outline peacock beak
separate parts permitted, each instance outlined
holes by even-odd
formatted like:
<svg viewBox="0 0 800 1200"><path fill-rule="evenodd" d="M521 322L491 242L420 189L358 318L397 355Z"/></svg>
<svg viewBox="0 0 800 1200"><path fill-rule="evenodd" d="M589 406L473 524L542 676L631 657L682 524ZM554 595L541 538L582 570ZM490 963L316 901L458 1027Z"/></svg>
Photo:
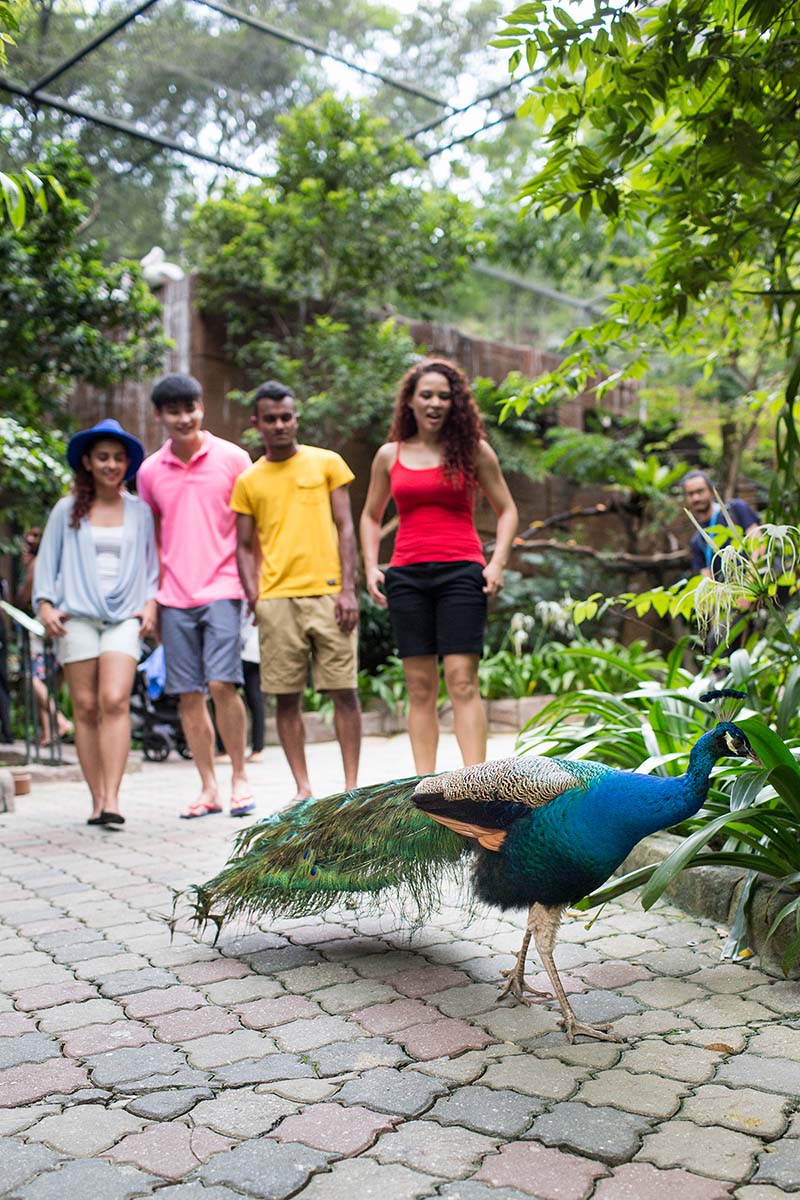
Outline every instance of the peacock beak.
<svg viewBox="0 0 800 1200"><path fill-rule="evenodd" d="M749 744L745 752L745 757L750 761L759 766L763 763L757 754Z"/></svg>

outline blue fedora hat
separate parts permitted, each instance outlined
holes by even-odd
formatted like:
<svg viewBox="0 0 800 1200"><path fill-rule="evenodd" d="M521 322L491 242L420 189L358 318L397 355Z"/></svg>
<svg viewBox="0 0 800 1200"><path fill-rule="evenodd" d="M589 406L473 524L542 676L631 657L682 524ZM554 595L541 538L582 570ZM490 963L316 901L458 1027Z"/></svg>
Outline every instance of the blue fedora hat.
<svg viewBox="0 0 800 1200"><path fill-rule="evenodd" d="M116 440L124 444L129 460L128 470L125 477L126 481L134 478L145 457L145 448L139 439L125 431L116 419L106 418L91 428L77 433L71 437L67 447L67 461L74 471L80 465L82 457L89 451L93 443L104 438Z"/></svg>

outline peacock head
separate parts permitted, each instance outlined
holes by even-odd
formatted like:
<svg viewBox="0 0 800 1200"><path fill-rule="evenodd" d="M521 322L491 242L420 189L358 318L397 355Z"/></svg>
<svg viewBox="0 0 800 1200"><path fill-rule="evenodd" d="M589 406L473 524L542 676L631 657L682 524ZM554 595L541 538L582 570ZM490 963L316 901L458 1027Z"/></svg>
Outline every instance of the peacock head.
<svg viewBox="0 0 800 1200"><path fill-rule="evenodd" d="M720 757L727 756L742 757L760 765L760 759L753 749L745 733L737 726L731 722L720 722L712 732L714 747Z"/></svg>

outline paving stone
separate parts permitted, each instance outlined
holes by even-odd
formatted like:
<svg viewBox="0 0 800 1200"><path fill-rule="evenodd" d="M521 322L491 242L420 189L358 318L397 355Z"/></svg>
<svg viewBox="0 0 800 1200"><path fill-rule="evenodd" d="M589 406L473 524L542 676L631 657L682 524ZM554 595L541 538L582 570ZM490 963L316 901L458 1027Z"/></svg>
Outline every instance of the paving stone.
<svg viewBox="0 0 800 1200"><path fill-rule="evenodd" d="M794 1060L779 1058L767 1058L745 1053L731 1058L719 1067L715 1076L715 1082L738 1087L749 1087L790 1096L800 1095L800 1063Z"/></svg>
<svg viewBox="0 0 800 1200"><path fill-rule="evenodd" d="M717 994L709 999L696 1001L680 1006L679 1012L701 1026L719 1027L734 1026L742 1026L757 1021L770 1019L772 1015L770 1010L747 996L724 994Z"/></svg>
<svg viewBox="0 0 800 1200"><path fill-rule="evenodd" d="M535 1055L544 1058L556 1058L566 1064L606 1070L616 1064L622 1054L621 1045L586 1039L571 1044L565 1040L563 1033L559 1031L537 1038L535 1045Z"/></svg>
<svg viewBox="0 0 800 1200"><path fill-rule="evenodd" d="M227 1184L239 1191L263 1200L282 1200L297 1193L315 1171L324 1169L332 1156L307 1146L292 1143L282 1144L268 1137L248 1141L225 1154L217 1155L213 1160L197 1170L196 1177L207 1184Z"/></svg>
<svg viewBox="0 0 800 1200"><path fill-rule="evenodd" d="M444 1132L438 1123L427 1120L414 1120L406 1123L395 1132L384 1134L367 1154L383 1163L399 1163L416 1170L447 1178L466 1174L473 1170L481 1158L496 1147L498 1140L458 1127L450 1127Z"/></svg>
<svg viewBox="0 0 800 1200"><path fill-rule="evenodd" d="M549 1112L536 1118L526 1137L549 1146L555 1146L613 1165L629 1160L638 1150L643 1134L651 1128L648 1118L607 1106L590 1106L576 1102L565 1102L557 1105Z"/></svg>
<svg viewBox="0 0 800 1200"><path fill-rule="evenodd" d="M406 998L387 1003L375 1005L352 1012L352 1019L358 1022L369 1034L390 1034L413 1025L439 1020L441 1016L440 1011L417 999ZM462 989L452 989L458 991Z"/></svg>
<svg viewBox="0 0 800 1200"><path fill-rule="evenodd" d="M32 1142L44 1142L57 1150L77 1157L92 1157L107 1149L125 1135L141 1129L143 1120L121 1109L106 1109L96 1104L82 1104L67 1109L61 1114L46 1117L26 1133L26 1140Z"/></svg>
<svg viewBox="0 0 800 1200"><path fill-rule="evenodd" d="M41 1063L47 1060L60 1057L60 1047L58 1042L44 1034L35 1031L20 1034L13 1038L0 1038L0 1070L26 1063Z"/></svg>
<svg viewBox="0 0 800 1200"><path fill-rule="evenodd" d="M285 940L278 934L260 930L242 935L231 936L223 932L215 944L217 951L222 954L234 958L268 949L285 945Z"/></svg>
<svg viewBox="0 0 800 1200"><path fill-rule="evenodd" d="M643 1005L633 997L599 989L584 994L571 996L571 1003L574 1011L579 1020L595 1025L614 1022L624 1016L640 1013Z"/></svg>
<svg viewBox="0 0 800 1200"><path fill-rule="evenodd" d="M486 1158L474 1179L484 1181L496 1187L508 1186L534 1196L539 1200L582 1200L591 1192L593 1182L607 1173L607 1168L603 1165L531 1142L514 1142L501 1147L499 1154Z"/></svg>
<svg viewBox="0 0 800 1200"><path fill-rule="evenodd" d="M707 993L693 982L668 977L663 979L650 979L633 984L625 988L625 993L646 1006L672 1009L696 999L707 998Z"/></svg>
<svg viewBox="0 0 800 1200"><path fill-rule="evenodd" d="M106 1024L90 1025L85 1028L72 1030L66 1033L63 1039L64 1045L64 1053L69 1056L81 1058L124 1047L136 1047L154 1042L152 1031L145 1025L138 1022L122 1020Z"/></svg>
<svg viewBox="0 0 800 1200"><path fill-rule="evenodd" d="M494 1187L474 1181L463 1181L459 1180L443 1185L436 1194L446 1200L529 1200L530 1193L521 1191L515 1188L505 1187Z"/></svg>
<svg viewBox="0 0 800 1200"><path fill-rule="evenodd" d="M286 995L271 999L261 999L237 1005L236 1010L243 1024L252 1029L269 1029L305 1018L312 1018L320 1015L320 1007L303 997L291 995Z"/></svg>
<svg viewBox="0 0 800 1200"><path fill-rule="evenodd" d="M150 1093L141 1096L131 1101L127 1106L127 1110L137 1116L148 1120L165 1121L174 1119L192 1110L199 1101L212 1098L214 1094L209 1088L181 1088Z"/></svg>
<svg viewBox="0 0 800 1200"><path fill-rule="evenodd" d="M139 955L130 953L119 953L110 957L103 956L92 958L72 965L71 969L78 978L89 979L99 983L112 979L116 975L129 975L138 971L152 969L147 959Z"/></svg>
<svg viewBox="0 0 800 1200"><path fill-rule="evenodd" d="M298 1115L286 1117L269 1136L283 1143L297 1142L347 1157L361 1153L374 1144L378 1135L392 1129L400 1118L392 1115L378 1114L359 1105L347 1106L330 1102L323 1102L311 1106Z"/></svg>
<svg viewBox="0 0 800 1200"><path fill-rule="evenodd" d="M447 1094L447 1089L442 1083L413 1070L398 1071L387 1068L377 1068L366 1071L359 1078L347 1081L337 1094L337 1101L347 1104L362 1104L372 1109L406 1117L417 1115L429 1107L437 1097Z"/></svg>
<svg viewBox="0 0 800 1200"><path fill-rule="evenodd" d="M147 967L139 970L122 971L116 972L103 981L100 987L101 995L111 998L126 996L155 989L168 988L178 982L174 974L162 968Z"/></svg>
<svg viewBox="0 0 800 1200"><path fill-rule="evenodd" d="M9 954L0 953L0 978L8 979L13 973L31 970L46 965L50 965L52 960L49 956L31 947L28 951Z"/></svg>
<svg viewBox="0 0 800 1200"><path fill-rule="evenodd" d="M499 988L504 982L501 972L512 968L516 965L516 956L509 954L492 954L487 956L480 956L459 964L460 971L467 975L467 985L471 981L493 984Z"/></svg>
<svg viewBox="0 0 800 1200"><path fill-rule="evenodd" d="M280 1119L296 1112L298 1104L269 1094L257 1093L253 1087L222 1092L218 1097L205 1100L194 1109L192 1116L193 1122L213 1129L219 1133L239 1139L254 1137L270 1130Z"/></svg>
<svg viewBox="0 0 800 1200"><path fill-rule="evenodd" d="M459 1088L445 1099L440 1099L427 1115L445 1125L458 1125L486 1134L506 1138L517 1137L530 1127L531 1121L544 1110L544 1101L511 1091L476 1085Z"/></svg>
<svg viewBox="0 0 800 1200"><path fill-rule="evenodd" d="M506 1041L521 1042L559 1028L558 1015L555 1009L539 1004L528 1006L518 1005L512 1008L496 1008L494 1011L475 1016L475 1022L496 1038Z"/></svg>
<svg viewBox="0 0 800 1200"><path fill-rule="evenodd" d="M59 1108L49 1101L47 1104L32 1105L14 1110L0 1109L0 1138L18 1133L31 1126L44 1117L58 1112Z"/></svg>
<svg viewBox="0 0 800 1200"><path fill-rule="evenodd" d="M359 1026L342 1017L324 1014L310 1019L301 1019L282 1025L275 1030L275 1039L283 1050L291 1052L306 1052L331 1043L357 1039L363 1035Z"/></svg>
<svg viewBox="0 0 800 1200"><path fill-rule="evenodd" d="M208 1087L211 1081L211 1076L209 1072L186 1067L166 1074L154 1074L120 1084L115 1090L126 1095L150 1094L170 1089L197 1088Z"/></svg>
<svg viewBox="0 0 800 1200"><path fill-rule="evenodd" d="M749 1028L737 1029L730 1027L724 1029L707 1029L683 1030L678 1033L666 1035L668 1041L686 1045L696 1045L706 1049L718 1050L724 1054L739 1053L744 1049L747 1043L747 1037L750 1032Z"/></svg>
<svg viewBox="0 0 800 1200"><path fill-rule="evenodd" d="M407 1061L406 1055L397 1047L379 1038L359 1038L353 1041L333 1043L315 1050L311 1056L315 1065L316 1073L321 1076L339 1075L345 1072L360 1072L377 1066L398 1066Z"/></svg>
<svg viewBox="0 0 800 1200"><path fill-rule="evenodd" d="M357 979L351 983L343 983L325 988L313 993L313 999L326 1011L334 1015L352 1012L373 1005L398 999L398 993L386 984L370 979Z"/></svg>
<svg viewBox="0 0 800 1200"><path fill-rule="evenodd" d="M589 1070L563 1064L555 1060L537 1060L533 1055L526 1054L505 1058L499 1062L490 1064L481 1078L481 1083L490 1087L563 1101L572 1095L580 1082L586 1078Z"/></svg>
<svg viewBox="0 0 800 1200"><path fill-rule="evenodd" d="M225 980L218 983L202 985L201 990L211 1003L226 1006L233 1006L260 999L268 999L283 995L283 989L277 981L256 974L233 980Z"/></svg>
<svg viewBox="0 0 800 1200"><path fill-rule="evenodd" d="M731 1130L712 1126L699 1127L690 1121L674 1120L647 1136L638 1155L639 1160L651 1162L660 1167L679 1167L717 1179L736 1181L748 1178L753 1167L755 1157L763 1147L757 1139Z"/></svg>
<svg viewBox="0 0 800 1200"><path fill-rule="evenodd" d="M0 1108L13 1107L37 1101L55 1093L70 1093L91 1083L85 1068L61 1059L53 1059L45 1062L12 1067L0 1072Z"/></svg>
<svg viewBox="0 0 800 1200"><path fill-rule="evenodd" d="M303 947L287 945L279 948L269 949L245 957L251 971L265 975L272 975L298 967L321 962L319 956L314 952Z"/></svg>
<svg viewBox="0 0 800 1200"><path fill-rule="evenodd" d="M14 1002L17 1009L26 1012L45 1009L64 1004L74 1003L95 998L97 993L92 984L73 982L69 983L24 988L14 992Z"/></svg>
<svg viewBox="0 0 800 1200"><path fill-rule="evenodd" d="M800 1016L800 991L796 981L780 980L754 989L748 993L748 998L755 1001L784 1016Z"/></svg>
<svg viewBox="0 0 800 1200"><path fill-rule="evenodd" d="M748 1053L763 1055L769 1057L788 1059L800 1062L800 1027L792 1027L783 1022L759 1030L750 1040L748 1046ZM797 988L800 992L800 983Z"/></svg>
<svg viewBox="0 0 800 1200"><path fill-rule="evenodd" d="M650 970L638 964L621 961L602 961L576 966L575 973L592 986L603 989L613 989L630 985L638 981L650 979L652 975Z"/></svg>
<svg viewBox="0 0 800 1200"><path fill-rule="evenodd" d="M305 926L292 928L287 935L292 943L300 945L323 945L327 942L339 940L350 935L352 931L344 926L326 922L319 922Z"/></svg>
<svg viewBox="0 0 800 1200"><path fill-rule="evenodd" d="M648 1040L640 1043L624 1052L620 1060L620 1068L636 1072L650 1072L691 1083L703 1083L711 1078L722 1056L720 1052L704 1050L694 1047L687 1047L679 1045L665 1044L660 1040Z"/></svg>
<svg viewBox="0 0 800 1200"><path fill-rule="evenodd" d="M181 1179L194 1168L233 1144L232 1140L202 1126L188 1126L179 1121L171 1121L152 1125L143 1132L126 1136L103 1156L113 1161L130 1163L140 1168L173 1180Z"/></svg>
<svg viewBox="0 0 800 1200"><path fill-rule="evenodd" d="M645 1197L656 1197L660 1200L726 1200L731 1194L732 1184L700 1177L681 1170L660 1170L648 1163L627 1163L616 1168L611 1177L599 1181L592 1200L641 1200ZM737 1198L741 1196L741 1192L737 1192Z"/></svg>
<svg viewBox="0 0 800 1200"><path fill-rule="evenodd" d="M130 1166L119 1166L99 1160L82 1159L68 1162L56 1170L40 1176L15 1192L14 1200L71 1200L86 1197L97 1197L101 1200L130 1200L134 1197L149 1195L152 1188L159 1180Z"/></svg>
<svg viewBox="0 0 800 1200"><path fill-rule="evenodd" d="M258 1094L278 1095L301 1104L313 1103L317 1101L329 1099L338 1093L341 1086L340 1082L336 1080L322 1080L314 1078L302 1078L291 1080L281 1080L266 1084L256 1085L255 1090Z"/></svg>
<svg viewBox="0 0 800 1200"><path fill-rule="evenodd" d="M753 1184L738 1188L735 1194L737 1200L785 1200L786 1193L784 1189L767 1184L759 1185Z"/></svg>
<svg viewBox="0 0 800 1200"><path fill-rule="evenodd" d="M306 994L320 989L343 984L367 984L371 981L364 980L350 967L343 963L333 963L319 961L312 964L279 971L276 976L283 984L287 992L298 994ZM375 983L376 987L382 985Z"/></svg>
<svg viewBox="0 0 800 1200"><path fill-rule="evenodd" d="M276 1080L294 1079L313 1076L315 1072L308 1056L275 1053L265 1058L246 1060L218 1068L214 1072L214 1079L224 1085L237 1086L245 1084L269 1083ZM329 1074L337 1074L339 1069L334 1069Z"/></svg>
<svg viewBox="0 0 800 1200"><path fill-rule="evenodd" d="M2 976L4 981L4 990L13 995L17 994L23 990L47 986L56 987L73 985L75 981L73 971L69 968L60 966L51 962L46 965L30 969L15 971L5 971Z"/></svg>
<svg viewBox="0 0 800 1200"><path fill-rule="evenodd" d="M461 1018L468 1018L480 1014L494 1011L498 1002L498 987L487 983L470 983L465 987L450 988L426 997L427 1005L433 1005L446 1016Z"/></svg>
<svg viewBox="0 0 800 1200"><path fill-rule="evenodd" d="M217 955L212 961L196 962L176 966L175 973L183 983L194 986L219 982L223 980L242 978L251 974L250 968L246 963Z"/></svg>
<svg viewBox="0 0 800 1200"><path fill-rule="evenodd" d="M693 976L693 982L714 993L745 993L759 985L767 983L768 977L755 969L738 963L724 962L703 969Z"/></svg>
<svg viewBox="0 0 800 1200"><path fill-rule="evenodd" d="M190 1065L199 1068L213 1068L274 1053L276 1044L261 1032L239 1028L229 1033L213 1034L189 1040L181 1044Z"/></svg>
<svg viewBox="0 0 800 1200"><path fill-rule="evenodd" d="M48 1148L38 1145L25 1145L12 1138L3 1137L0 1141L0 1195L5 1196L42 1171L54 1166L61 1160L58 1155Z"/></svg>
<svg viewBox="0 0 800 1200"><path fill-rule="evenodd" d="M85 1060L95 1083L100 1086L113 1086L129 1081L139 1080L157 1073L168 1073L176 1071L185 1065L185 1059L182 1053L174 1047L153 1043L142 1047L124 1048L89 1057Z"/></svg>
<svg viewBox="0 0 800 1200"><path fill-rule="evenodd" d="M160 1200L242 1200L242 1194L223 1186L217 1186L206 1188L200 1181L190 1182L185 1181L159 1188L155 1195Z"/></svg>
<svg viewBox="0 0 800 1200"><path fill-rule="evenodd" d="M715 965L715 961L695 950L681 947L660 950L656 953L636 958L640 965L650 969L659 975L668 975L678 977L690 976L705 967Z"/></svg>
<svg viewBox="0 0 800 1200"><path fill-rule="evenodd" d="M753 1179L754 1184L771 1184L790 1192L800 1191L800 1155L797 1139L786 1139L771 1144L757 1160L757 1169Z"/></svg>
<svg viewBox="0 0 800 1200"><path fill-rule="evenodd" d="M464 1021L443 1017L430 1023L418 1024L402 1030L392 1035L392 1040L402 1045L410 1057L420 1061L460 1054L467 1050L480 1050L495 1040L482 1030Z"/></svg>
<svg viewBox="0 0 800 1200"><path fill-rule="evenodd" d="M236 1016L212 1005L207 1005L199 1008L185 1009L152 1017L148 1020L158 1039L163 1042L183 1042L213 1034L223 1034L242 1029Z"/></svg>
<svg viewBox="0 0 800 1200"><path fill-rule="evenodd" d="M52 957L56 962L68 964L83 962L90 960L99 960L104 957L120 955L125 956L124 946L106 941L102 940L73 943L55 949L52 953Z"/></svg>
<svg viewBox="0 0 800 1200"><path fill-rule="evenodd" d="M626 1041L634 1041L656 1035L663 1041L668 1035L696 1028L688 1018L682 1018L665 1009L652 1009L633 1015L623 1016L614 1023L614 1033Z"/></svg>
<svg viewBox="0 0 800 1200"><path fill-rule="evenodd" d="M386 983L402 994L412 998L419 998L454 987L468 986L470 980L464 973L447 966L431 966L426 964L403 971L385 978Z"/></svg>
<svg viewBox="0 0 800 1200"><path fill-rule="evenodd" d="M593 947L603 958L620 959L628 961L635 960L646 954L663 949L655 939L644 936L638 936L634 934L619 934L608 936L602 936L594 940Z"/></svg>
<svg viewBox="0 0 800 1200"><path fill-rule="evenodd" d="M786 1098L744 1087L733 1089L712 1084L701 1087L684 1102L681 1117L701 1125L717 1125L762 1137L776 1137L783 1133L787 1124L786 1110L788 1102Z"/></svg>
<svg viewBox="0 0 800 1200"><path fill-rule="evenodd" d="M689 1087L677 1081L650 1074L638 1074L623 1070L610 1069L585 1082L576 1094L576 1100L599 1106L612 1105L627 1112L638 1113L644 1116L667 1120L679 1110L682 1098L687 1092Z"/></svg>
<svg viewBox="0 0 800 1200"><path fill-rule="evenodd" d="M354 965L360 975L377 978L389 983L389 976L404 972L430 968L430 964L420 955L409 949L393 949L379 939L368 939L364 937L357 937L352 944L360 951L368 947L374 952L367 955L360 954ZM326 954L330 947L325 947Z"/></svg>
<svg viewBox="0 0 800 1200"><path fill-rule="evenodd" d="M65 1033L75 1030L81 1030L87 1027L116 1022L125 1016L124 1010L113 1001L97 999L90 999L77 1003L69 1003L45 1010L37 1018L38 1025L43 1032L54 1033Z"/></svg>
<svg viewBox="0 0 800 1200"><path fill-rule="evenodd" d="M432 1190L438 1181L432 1177L396 1164L382 1165L370 1159L360 1158L345 1160L335 1164L330 1172L316 1174L303 1190L301 1200L352 1200L355 1196L362 1200L415 1200L432 1195Z"/></svg>
<svg viewBox="0 0 800 1200"><path fill-rule="evenodd" d="M181 1010L197 1008L206 1004L206 1000L202 993L186 985L179 985L143 991L125 996L122 1002L129 1018L144 1018L166 1014Z"/></svg>

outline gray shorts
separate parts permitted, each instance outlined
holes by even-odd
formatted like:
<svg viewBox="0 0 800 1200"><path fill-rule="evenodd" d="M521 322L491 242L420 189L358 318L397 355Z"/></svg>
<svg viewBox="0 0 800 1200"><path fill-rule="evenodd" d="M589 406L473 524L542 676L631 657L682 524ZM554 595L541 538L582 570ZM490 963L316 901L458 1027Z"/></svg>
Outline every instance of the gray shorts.
<svg viewBox="0 0 800 1200"><path fill-rule="evenodd" d="M165 652L166 668L165 692L172 694L205 691L207 684L212 681L242 684L243 680L240 652L241 600L221 599L202 606L185 609L164 606L160 608L161 637Z"/></svg>

